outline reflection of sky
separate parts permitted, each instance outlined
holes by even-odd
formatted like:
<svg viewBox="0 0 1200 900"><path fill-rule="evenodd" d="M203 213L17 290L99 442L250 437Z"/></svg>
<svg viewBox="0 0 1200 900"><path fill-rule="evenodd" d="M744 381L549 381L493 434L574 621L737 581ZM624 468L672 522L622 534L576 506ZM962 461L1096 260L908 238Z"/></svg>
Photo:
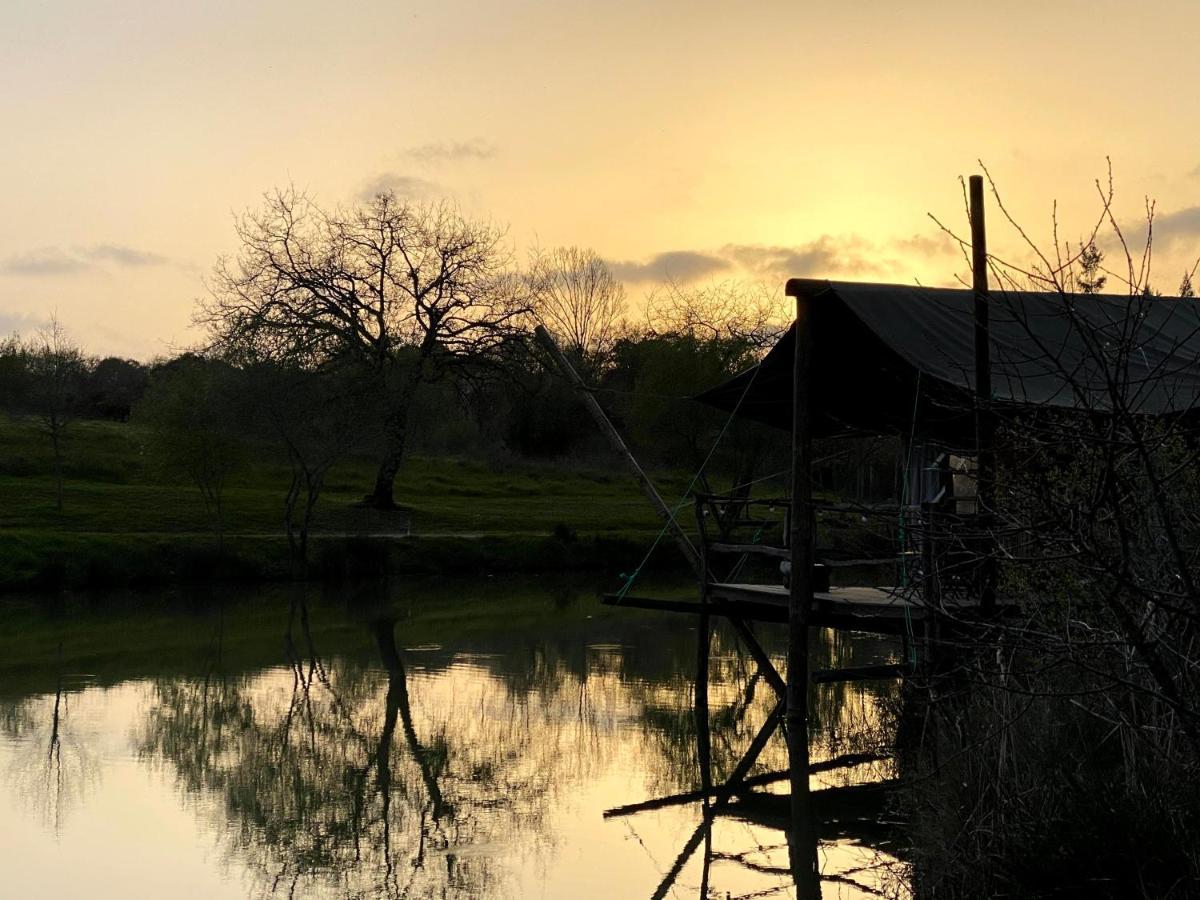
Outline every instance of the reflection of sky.
<svg viewBox="0 0 1200 900"><path fill-rule="evenodd" d="M489 760L527 794L492 806L487 787L446 782L447 797L461 804L486 797L488 803L471 810L471 839L432 854L425 864L433 872L444 863L440 854L487 859L492 897L648 897L697 824L695 805L644 813L624 819L603 820L603 809L667 792L695 776L678 770L644 714L647 705L690 710L690 686L686 681L650 682L623 677L619 646L591 647L586 681L564 670L523 691L515 691L490 669L488 654L455 656L431 650L404 651L415 729L424 742L443 734L461 770ZM57 830L30 812L38 782L20 776L40 763L53 694L25 701L31 723L18 737L0 737L0 769L12 790L0 790L0 864L10 896L28 898L243 897L269 883L251 862L272 859L250 851L223 798L208 791L184 795L171 761L137 751L157 696L152 682L137 681L72 693L62 734L64 758L85 760L70 770ZM330 684L347 698L355 721L364 733L378 734L388 685L384 672L347 667L336 660L329 664ZM761 866L786 865L781 833L725 818L714 829L714 851ZM277 722L289 704L294 680L290 668L276 668L233 679L262 722ZM720 897L780 888L777 875L757 873L727 857L713 864L710 883ZM873 852L845 842L823 848L824 871L845 872L877 861ZM301 880L298 897L342 896L337 879ZM700 854L682 872L673 896L695 896L700 882ZM843 708L851 719L873 716L862 692ZM713 689L714 706L736 699L735 686L718 680ZM770 693L763 689L746 715L756 725ZM848 887L829 884L825 897L859 897ZM724 673L734 657L718 652L713 672ZM403 765L404 738L397 732L397 776Z"/></svg>

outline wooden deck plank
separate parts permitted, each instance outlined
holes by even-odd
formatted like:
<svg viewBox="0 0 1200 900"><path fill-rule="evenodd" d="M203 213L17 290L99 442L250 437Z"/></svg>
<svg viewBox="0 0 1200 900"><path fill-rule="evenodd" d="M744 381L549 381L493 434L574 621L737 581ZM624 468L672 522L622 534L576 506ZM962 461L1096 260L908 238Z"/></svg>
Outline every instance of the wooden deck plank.
<svg viewBox="0 0 1200 900"><path fill-rule="evenodd" d="M836 587L827 592L815 592L809 619L811 626L885 634L903 634L910 631L913 624L937 616L939 611L925 606L919 593L910 590L900 594L899 589L865 587ZM706 605L693 601L665 600L643 597L608 595L603 598L604 604L698 614L702 612L750 621L781 623L788 621L788 596L786 587L769 584L718 583L709 586L709 601ZM979 610L979 603L959 602L948 605L948 610L969 615ZM1016 607L1001 606L1000 611L1007 612Z"/></svg>

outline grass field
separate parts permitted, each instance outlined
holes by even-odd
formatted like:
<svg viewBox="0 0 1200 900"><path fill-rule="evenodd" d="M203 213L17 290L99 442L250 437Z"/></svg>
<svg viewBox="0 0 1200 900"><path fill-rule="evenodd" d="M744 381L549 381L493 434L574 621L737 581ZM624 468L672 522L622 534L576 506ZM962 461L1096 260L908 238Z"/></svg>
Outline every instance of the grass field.
<svg viewBox="0 0 1200 900"><path fill-rule="evenodd" d="M78 420L68 430L64 459L65 485L63 511L56 510L50 442L34 419L0 418L0 588L122 584L225 577L255 579L285 577L290 570L283 533L283 500L289 477L288 469L262 451L248 451L243 465L229 480L224 497L227 554L216 557L213 526L195 486L166 476L147 453L146 432L136 424ZM650 543L661 525L643 496L622 470L525 463L490 465L474 460L410 458L396 482L400 512L384 513L355 506L372 482L373 468L370 459L348 459L330 473L316 513L312 556L317 570L337 575L361 565L378 566L380 554L404 571L509 570L635 564L637 551ZM664 494L678 496L686 484L682 476L666 476L662 485ZM389 536L409 530L413 536L398 542Z"/></svg>

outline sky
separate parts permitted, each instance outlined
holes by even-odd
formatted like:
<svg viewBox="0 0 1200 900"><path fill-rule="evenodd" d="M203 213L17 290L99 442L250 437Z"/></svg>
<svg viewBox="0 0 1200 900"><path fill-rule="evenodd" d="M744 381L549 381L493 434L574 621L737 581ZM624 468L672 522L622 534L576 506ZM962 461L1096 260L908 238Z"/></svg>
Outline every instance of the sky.
<svg viewBox="0 0 1200 900"><path fill-rule="evenodd" d="M576 245L594 248L638 296L659 281L756 278L781 286L789 275L947 285L964 272L962 258L928 215L966 231L958 178L988 165L1012 214L1040 244L1048 244L1055 200L1061 237L1075 239L1088 232L1099 209L1095 183L1113 162L1119 220L1134 230L1149 197L1157 201L1156 283L1169 293L1200 251L1200 124L1194 88L1200 81L1200 6L1194 0L947 2L630 0L591 3L531 0L209 0L197 4L140 0L4 0L0 19L0 333L33 330L53 313L89 352L147 359L197 342L191 316L217 258L237 251L233 220L275 186L295 185L326 205L350 204L383 187L415 200L450 197L469 215L504 224L514 249ZM990 248L1020 261L1027 253L993 208L988 215Z"/></svg>

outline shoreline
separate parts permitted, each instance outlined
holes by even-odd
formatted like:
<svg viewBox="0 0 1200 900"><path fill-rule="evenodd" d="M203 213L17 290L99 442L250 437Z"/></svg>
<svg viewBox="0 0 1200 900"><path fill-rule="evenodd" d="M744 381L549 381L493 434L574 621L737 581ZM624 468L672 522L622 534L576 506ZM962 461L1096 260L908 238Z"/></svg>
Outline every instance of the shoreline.
<svg viewBox="0 0 1200 900"><path fill-rule="evenodd" d="M80 532L29 530L0 530L0 593L33 592L228 583L259 584L294 582L334 583L393 575L424 575L611 571L614 577L638 564L653 541L655 533L636 531L576 535L547 532L399 534L311 534L308 565L299 571L283 536L260 534L227 535L221 549L211 534ZM687 565L673 546L658 549L646 568L658 571L684 571Z"/></svg>

